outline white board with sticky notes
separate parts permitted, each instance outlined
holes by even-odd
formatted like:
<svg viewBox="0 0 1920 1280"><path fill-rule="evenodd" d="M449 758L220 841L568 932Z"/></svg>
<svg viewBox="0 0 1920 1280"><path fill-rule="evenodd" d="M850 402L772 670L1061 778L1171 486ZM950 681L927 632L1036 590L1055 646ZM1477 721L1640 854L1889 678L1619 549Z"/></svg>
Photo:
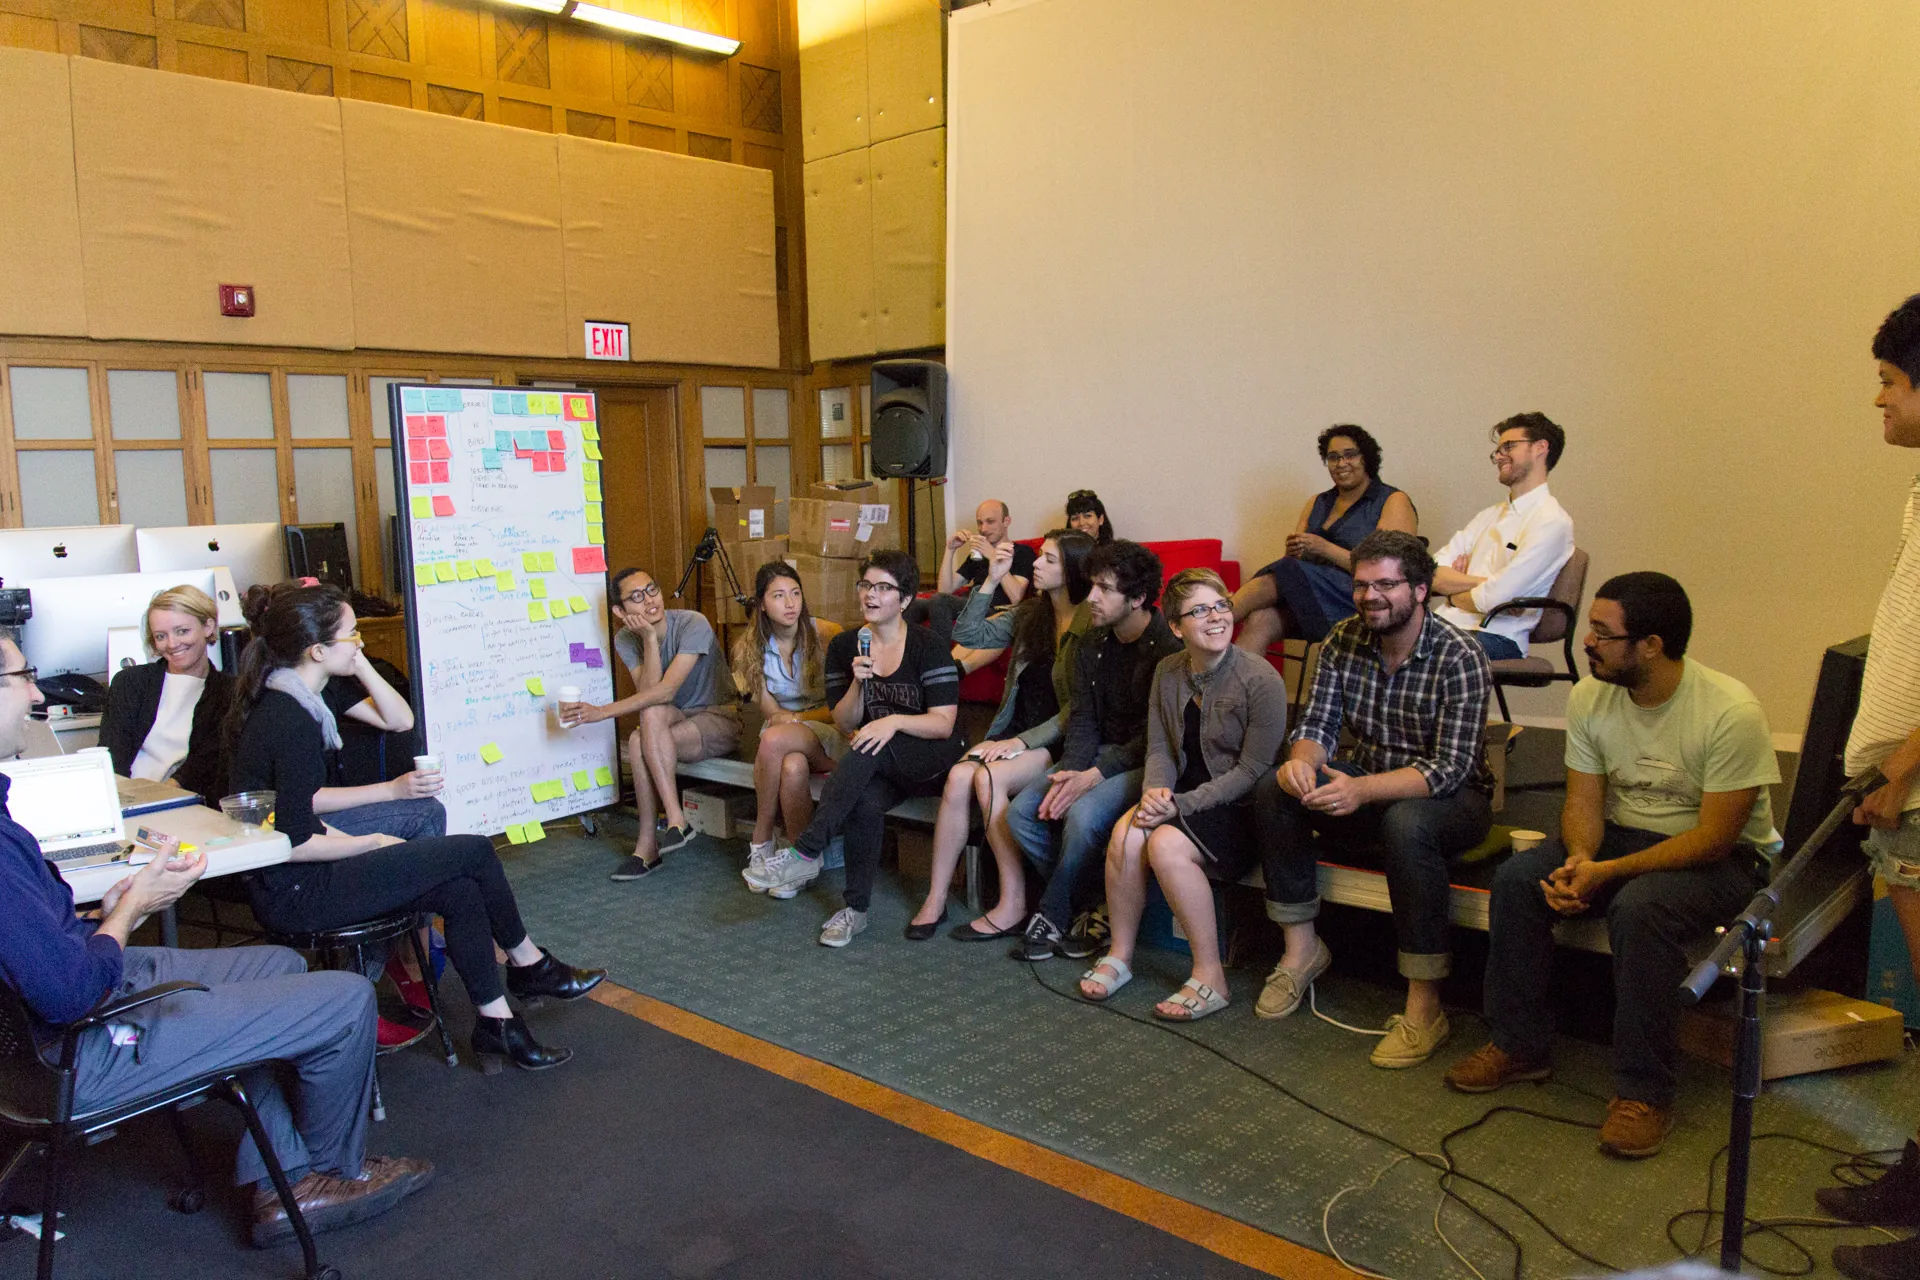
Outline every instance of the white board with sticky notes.
<svg viewBox="0 0 1920 1280"><path fill-rule="evenodd" d="M578 687L585 702L613 701L597 407L593 393L398 384L389 390L401 532L400 544L415 706L428 751L441 757L449 832L507 835L516 844L544 839L543 822L611 805L618 799L618 755L613 721L565 729L555 714L561 687Z"/></svg>

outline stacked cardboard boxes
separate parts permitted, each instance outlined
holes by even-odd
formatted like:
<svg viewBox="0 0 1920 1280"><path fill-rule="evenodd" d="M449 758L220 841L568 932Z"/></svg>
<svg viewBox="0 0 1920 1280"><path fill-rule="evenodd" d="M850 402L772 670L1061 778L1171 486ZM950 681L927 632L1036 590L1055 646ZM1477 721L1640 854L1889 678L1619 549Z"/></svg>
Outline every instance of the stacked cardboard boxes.
<svg viewBox="0 0 1920 1280"><path fill-rule="evenodd" d="M876 483L868 482L814 484L809 496L790 499L787 542L790 553L786 558L799 570L812 614L846 625L856 625L862 618L855 589L861 559L875 550L901 548L901 529L890 504L880 501L881 491Z"/></svg>
<svg viewBox="0 0 1920 1280"><path fill-rule="evenodd" d="M715 487L710 490L715 512L715 528L742 591L750 596L756 572L766 563L786 558L788 539L772 536L776 497L770 486L753 486ZM707 567L711 596L717 603L717 616L723 624L740 625L748 621L745 609L735 600L717 556Z"/></svg>

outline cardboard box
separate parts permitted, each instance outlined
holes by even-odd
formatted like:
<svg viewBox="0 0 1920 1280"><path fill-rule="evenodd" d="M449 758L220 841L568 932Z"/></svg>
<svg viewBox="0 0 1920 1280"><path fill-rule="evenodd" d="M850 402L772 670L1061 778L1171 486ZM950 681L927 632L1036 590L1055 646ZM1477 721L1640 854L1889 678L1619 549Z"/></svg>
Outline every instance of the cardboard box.
<svg viewBox="0 0 1920 1280"><path fill-rule="evenodd" d="M1904 1023L1898 1011L1824 990L1811 989L1781 994L1769 993L1762 1017L1763 1079L1773 1079L1899 1057L1903 1051ZM1681 1048L1695 1056L1730 1068L1739 1013L1738 996L1706 1007L1683 1009L1677 1034Z"/></svg>
<svg viewBox="0 0 1920 1280"><path fill-rule="evenodd" d="M855 586L859 576L858 560L829 558L796 553L785 557L799 572L809 609L813 616L849 626L859 626L863 621Z"/></svg>
<svg viewBox="0 0 1920 1280"><path fill-rule="evenodd" d="M900 525L893 519L893 508L886 503L832 500L819 497L789 499L789 546L797 553L856 560L878 549L899 549L902 544ZM871 485L861 492L872 493Z"/></svg>
<svg viewBox="0 0 1920 1280"><path fill-rule="evenodd" d="M1920 991L1916 991L1911 955L1884 881L1878 875L1874 879L1866 995L1873 1002L1898 1011L1908 1027L1920 1027Z"/></svg>
<svg viewBox="0 0 1920 1280"><path fill-rule="evenodd" d="M684 788L681 797L682 808L692 829L715 838L728 839L738 835L750 834L756 816L754 792L741 789L711 784L698 788Z"/></svg>
<svg viewBox="0 0 1920 1280"><path fill-rule="evenodd" d="M756 574L766 564L787 558L788 538L784 536L744 542L722 541L722 547L744 593L751 597ZM739 626L747 621L747 610L733 598L717 558L707 566L708 579L721 623Z"/></svg>
<svg viewBox="0 0 1920 1280"><path fill-rule="evenodd" d="M772 535L774 510L776 500L774 488L762 485L732 487L711 487L710 494L714 509L715 527L722 540L733 542L765 539Z"/></svg>

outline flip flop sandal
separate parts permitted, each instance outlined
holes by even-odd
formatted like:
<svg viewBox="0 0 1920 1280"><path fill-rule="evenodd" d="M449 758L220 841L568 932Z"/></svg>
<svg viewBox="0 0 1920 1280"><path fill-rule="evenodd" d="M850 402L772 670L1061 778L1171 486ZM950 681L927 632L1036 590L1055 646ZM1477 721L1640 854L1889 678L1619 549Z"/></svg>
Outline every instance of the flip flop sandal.
<svg viewBox="0 0 1920 1280"><path fill-rule="evenodd" d="M1099 996L1089 995L1083 987L1077 989L1082 999L1092 1002L1104 1002L1130 981L1134 975L1127 962L1104 956L1096 965L1081 976L1081 983L1091 983L1100 989ZM1103 966L1116 972L1111 975L1101 972Z"/></svg>
<svg viewBox="0 0 1920 1280"><path fill-rule="evenodd" d="M1201 1019L1228 1007L1229 1001L1208 985L1189 980L1177 992L1161 1003L1177 1006L1187 1012L1179 1014L1163 1013L1157 1004L1152 1011L1154 1017L1165 1021L1189 1022Z"/></svg>

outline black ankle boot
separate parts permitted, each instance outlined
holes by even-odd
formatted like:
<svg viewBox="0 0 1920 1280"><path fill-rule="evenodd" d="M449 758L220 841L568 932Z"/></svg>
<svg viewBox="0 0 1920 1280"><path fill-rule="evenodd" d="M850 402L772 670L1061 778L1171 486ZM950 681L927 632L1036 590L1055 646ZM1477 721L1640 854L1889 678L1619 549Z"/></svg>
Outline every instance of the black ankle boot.
<svg viewBox="0 0 1920 1280"><path fill-rule="evenodd" d="M566 965L543 948L541 961L531 966L507 966L507 984L510 994L524 1000L549 997L561 1000L572 1000L584 996L607 977L604 969L577 969Z"/></svg>
<svg viewBox="0 0 1920 1280"><path fill-rule="evenodd" d="M484 1074L498 1074L509 1060L523 1070L543 1070L563 1064L573 1056L571 1049L542 1047L532 1036L523 1018L513 1015L506 1018L477 1016L471 1038L472 1050L479 1059Z"/></svg>

